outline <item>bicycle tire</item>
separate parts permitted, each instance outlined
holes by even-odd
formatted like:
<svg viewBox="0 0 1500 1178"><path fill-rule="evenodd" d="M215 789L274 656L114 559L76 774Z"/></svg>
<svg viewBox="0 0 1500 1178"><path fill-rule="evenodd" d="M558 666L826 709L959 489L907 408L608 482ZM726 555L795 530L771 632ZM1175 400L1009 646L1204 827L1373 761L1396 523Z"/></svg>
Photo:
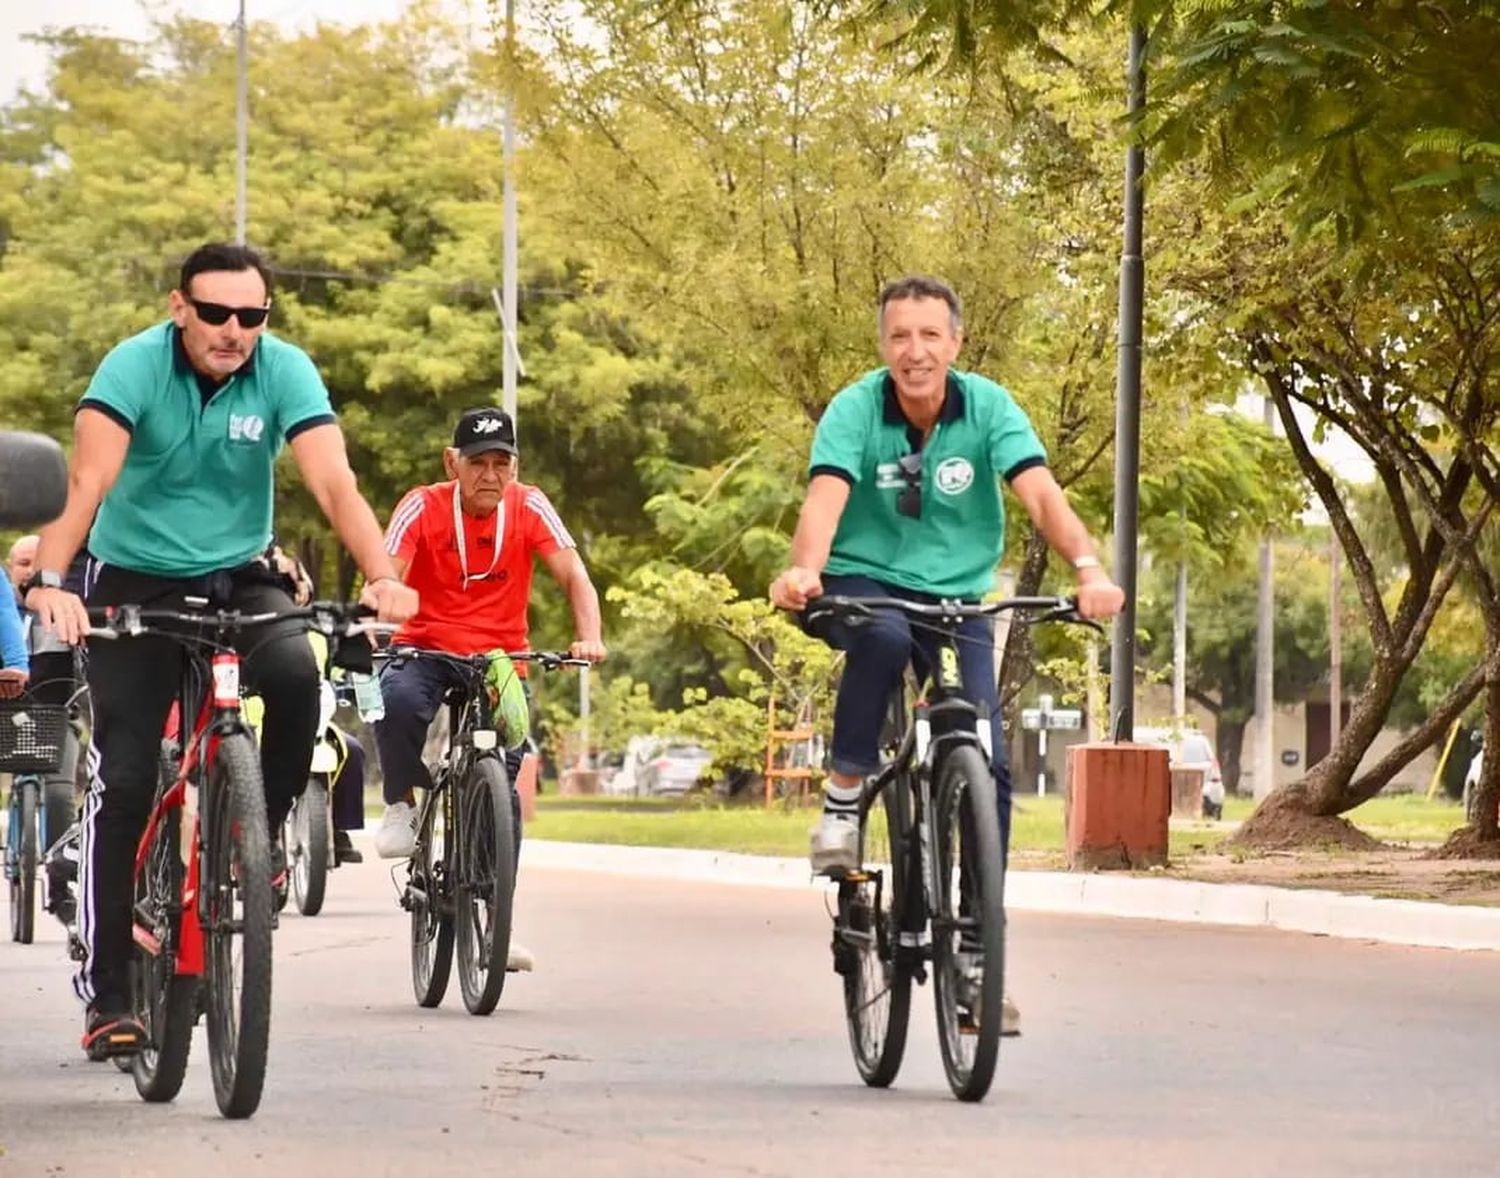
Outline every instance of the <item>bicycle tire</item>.
<svg viewBox="0 0 1500 1178"><path fill-rule="evenodd" d="M268 824L259 758L249 735L239 731L221 738L207 774L208 796L203 818L206 925L206 970L209 1048L215 1098L222 1115L233 1120L248 1117L258 1108L263 1089L268 1056L272 971L272 931L274 911Z"/></svg>
<svg viewBox="0 0 1500 1178"><path fill-rule="evenodd" d="M494 1010L504 989L511 934L516 867L513 816L510 801L510 785L505 769L495 756L483 756L471 765L459 793L455 891L455 944L461 990L467 1011L480 1017Z"/></svg>
<svg viewBox="0 0 1500 1178"><path fill-rule="evenodd" d="M288 859L291 891L299 912L305 916L316 916L321 910L325 899L329 859L329 814L327 786L321 776L315 774L310 779L302 795L295 800L287 818L284 842Z"/></svg>
<svg viewBox="0 0 1500 1178"><path fill-rule="evenodd" d="M933 952L934 994L941 1052L950 1088L960 1100L979 1101L987 1094L996 1068L1002 1021L1004 954L1003 861L994 777L979 750L969 744L952 749L941 762L935 806Z"/></svg>
<svg viewBox="0 0 1500 1178"><path fill-rule="evenodd" d="M35 778L25 777L12 783L12 811L18 810L18 828L19 842L11 862L10 895L11 935L14 942L30 945L34 940L38 857L38 786Z"/></svg>
<svg viewBox="0 0 1500 1178"><path fill-rule="evenodd" d="M185 1079L196 1015L198 977L176 975L176 925L181 913L183 873L179 836L181 808L166 813L154 836L142 873L135 878L134 920L150 917L153 926L148 929L161 948L153 955L136 941L130 965L133 1010L146 1032L146 1045L132 1057L115 1057L132 1074L139 1097L149 1103L169 1102L177 1096ZM162 773L170 771L164 758Z"/></svg>
<svg viewBox="0 0 1500 1178"><path fill-rule="evenodd" d="M910 830L911 798L904 779L896 779L881 793L885 837L881 838L867 815L861 830L862 864L869 881L840 883L834 938L836 967L842 975L846 1022L856 1067L863 1081L871 1087L886 1087L895 1079L902 1062L908 1032L913 976L909 962L901 954L898 941L908 873L899 832Z"/></svg>
<svg viewBox="0 0 1500 1178"><path fill-rule="evenodd" d="M446 793L433 797L423 813L411 861L407 900L411 915L411 958L413 991L419 1006L433 1009L443 1001L451 973L454 944L454 914L449 896L450 880L448 871L451 860L451 836L445 811L448 798Z"/></svg>

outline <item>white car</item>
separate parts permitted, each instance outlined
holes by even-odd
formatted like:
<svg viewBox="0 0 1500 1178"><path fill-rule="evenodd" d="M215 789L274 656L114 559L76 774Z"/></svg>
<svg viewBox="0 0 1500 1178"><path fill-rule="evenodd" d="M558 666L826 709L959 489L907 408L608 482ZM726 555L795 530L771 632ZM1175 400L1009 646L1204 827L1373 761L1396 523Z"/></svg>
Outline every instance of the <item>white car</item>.
<svg viewBox="0 0 1500 1178"><path fill-rule="evenodd" d="M1162 745L1169 749L1169 761L1172 768L1200 769L1204 773L1202 792L1204 817L1214 819L1222 818L1225 793L1221 769L1210 740L1204 733L1195 729L1174 729L1154 727L1140 727L1135 730L1135 742Z"/></svg>

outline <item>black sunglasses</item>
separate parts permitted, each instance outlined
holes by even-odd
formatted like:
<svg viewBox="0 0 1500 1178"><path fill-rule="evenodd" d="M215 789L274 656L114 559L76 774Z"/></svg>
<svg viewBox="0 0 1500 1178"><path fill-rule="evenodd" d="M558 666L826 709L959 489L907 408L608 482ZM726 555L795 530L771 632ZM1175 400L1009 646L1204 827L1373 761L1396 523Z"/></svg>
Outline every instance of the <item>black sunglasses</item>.
<svg viewBox="0 0 1500 1178"><path fill-rule="evenodd" d="M189 297L187 300L199 318L208 325L217 326L225 324L231 316L235 317L242 328L249 329L261 326L265 322L270 310L269 304L261 307L232 307L216 303L202 301Z"/></svg>
<svg viewBox="0 0 1500 1178"><path fill-rule="evenodd" d="M896 507L898 514L913 519L920 518L922 501L922 455L920 450L898 457L898 464L900 472L906 484L898 496Z"/></svg>

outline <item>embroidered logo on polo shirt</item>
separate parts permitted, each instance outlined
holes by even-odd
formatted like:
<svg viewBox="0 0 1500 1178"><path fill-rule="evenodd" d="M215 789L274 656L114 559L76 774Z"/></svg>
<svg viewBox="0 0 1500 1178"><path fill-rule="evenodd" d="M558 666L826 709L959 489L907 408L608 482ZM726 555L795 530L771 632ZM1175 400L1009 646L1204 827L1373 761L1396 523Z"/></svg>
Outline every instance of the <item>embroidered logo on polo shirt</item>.
<svg viewBox="0 0 1500 1178"><path fill-rule="evenodd" d="M974 480L974 468L966 458L954 457L943 461L937 468L934 475L934 482L938 490L945 495L954 496L966 491Z"/></svg>
<svg viewBox="0 0 1500 1178"><path fill-rule="evenodd" d="M245 441L257 444L262 438L264 431L264 421L257 415L242 415L230 414L228 436L230 441Z"/></svg>

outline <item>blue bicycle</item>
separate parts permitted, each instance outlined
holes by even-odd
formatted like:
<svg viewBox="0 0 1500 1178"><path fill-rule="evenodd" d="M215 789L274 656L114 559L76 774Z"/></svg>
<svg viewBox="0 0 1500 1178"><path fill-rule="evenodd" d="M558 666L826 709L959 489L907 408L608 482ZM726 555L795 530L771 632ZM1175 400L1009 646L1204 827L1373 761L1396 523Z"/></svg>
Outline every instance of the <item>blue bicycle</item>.
<svg viewBox="0 0 1500 1178"><path fill-rule="evenodd" d="M60 781L56 775L66 756L72 733L68 706L41 703L30 697L0 701L0 771L14 774L9 800L4 865L9 894L11 940L28 945L34 940L37 884L41 854L62 836L72 822L74 805L72 780Z"/></svg>

